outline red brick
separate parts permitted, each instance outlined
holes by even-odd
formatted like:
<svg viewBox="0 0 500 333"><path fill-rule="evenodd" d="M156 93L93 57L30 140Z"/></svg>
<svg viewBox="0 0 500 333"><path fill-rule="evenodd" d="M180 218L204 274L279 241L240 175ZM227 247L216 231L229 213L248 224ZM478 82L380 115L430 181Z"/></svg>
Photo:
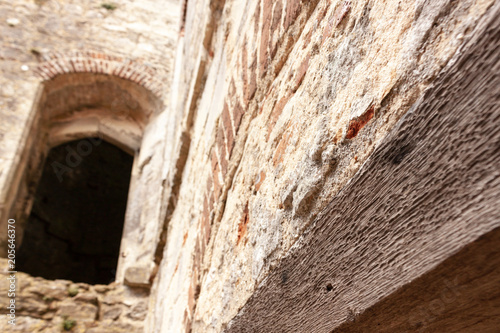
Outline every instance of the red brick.
<svg viewBox="0 0 500 333"><path fill-rule="evenodd" d="M219 197L222 190L222 187L219 181L219 176L220 168L218 163L216 153L214 148L212 151L212 172L213 188L213 192L215 201L217 201Z"/></svg>
<svg viewBox="0 0 500 333"><path fill-rule="evenodd" d="M291 137L291 132L285 132L282 136L282 137L277 147L273 157L273 164L275 167L280 163L282 162L284 158L284 154L288 145L290 137Z"/></svg>
<svg viewBox="0 0 500 333"><path fill-rule="evenodd" d="M344 3L337 8L330 19L329 20L323 32L322 41L322 43L328 38L331 36L332 32L333 29L339 25L343 18L344 18L351 8L351 4L350 1L344 1Z"/></svg>
<svg viewBox="0 0 500 333"><path fill-rule="evenodd" d="M260 171L259 176L256 183L255 184L255 190L258 191L259 191L260 188L266 177L266 175L264 171Z"/></svg>
<svg viewBox="0 0 500 333"><path fill-rule="evenodd" d="M298 68L296 73L295 80L295 85L293 88L294 93L300 86L307 71L309 65L310 55L307 55Z"/></svg>
<svg viewBox="0 0 500 333"><path fill-rule="evenodd" d="M304 49L310 44L313 31L311 28L307 33L304 38L304 43L302 49Z"/></svg>
<svg viewBox="0 0 500 333"><path fill-rule="evenodd" d="M234 146L234 133L232 123L230 118L229 109L226 102L225 104L224 102L224 106L222 114L222 123L224 128L224 132L226 140L226 149L228 158L230 158L232 153L232 150Z"/></svg>
<svg viewBox="0 0 500 333"><path fill-rule="evenodd" d="M239 102L240 101L236 101L235 105L232 112L234 125L234 132L237 133L244 113L244 110Z"/></svg>
<svg viewBox="0 0 500 333"><path fill-rule="evenodd" d="M211 173L209 177L207 177L206 192L206 194L205 194L208 199L208 205L209 211L212 211L214 206L213 184Z"/></svg>
<svg viewBox="0 0 500 333"><path fill-rule="evenodd" d="M330 19L327 23L323 31L322 39L321 44L323 44L327 38L329 38L333 29L333 21Z"/></svg>
<svg viewBox="0 0 500 333"><path fill-rule="evenodd" d="M247 227L249 222L249 214L248 203L247 203L244 209L242 216L238 225L237 245L238 244L239 244L242 238L245 237L247 231Z"/></svg>
<svg viewBox="0 0 500 333"><path fill-rule="evenodd" d="M215 149L212 149L211 156L211 166L212 171L215 170L218 163L217 155L216 154Z"/></svg>
<svg viewBox="0 0 500 333"><path fill-rule="evenodd" d="M202 224L204 232L203 236L204 236L205 245L208 244L210 236L211 229L210 222L210 213L208 201L206 197L205 197L203 205L202 220Z"/></svg>
<svg viewBox="0 0 500 333"><path fill-rule="evenodd" d="M245 103L248 104L247 88L248 82L248 64L247 43L247 39L245 36L244 44L243 42L241 53L241 62L242 78Z"/></svg>
<svg viewBox="0 0 500 333"><path fill-rule="evenodd" d="M275 2L271 26L270 35L271 40L270 45L271 53L269 58L274 59L277 53L278 48L280 44L279 42L281 34L281 19L283 11L283 8L281 0ZM275 74L280 71L275 68Z"/></svg>
<svg viewBox="0 0 500 333"><path fill-rule="evenodd" d="M271 132L280 116L283 110L287 103L293 95L289 90L275 105L271 113L269 121L267 137L268 139L270 136Z"/></svg>
<svg viewBox="0 0 500 333"><path fill-rule="evenodd" d="M223 130L222 121L219 121L218 124L216 138L215 142L216 142L217 147L224 146L225 146L225 141L224 134Z"/></svg>
<svg viewBox="0 0 500 333"><path fill-rule="evenodd" d="M225 144L219 147L220 155L220 162L221 170L223 178L224 180L227 173L228 165L228 160L226 156L226 148Z"/></svg>
<svg viewBox="0 0 500 333"><path fill-rule="evenodd" d="M44 81L59 75L69 73L87 72L92 73L100 73L117 76L131 81L144 87L161 99L163 91L163 86L160 80L152 79L158 74L154 70L147 66L117 57L113 57L97 52L89 51L83 52L71 52L67 54L56 53L47 55L44 62L39 64L37 71Z"/></svg>
<svg viewBox="0 0 500 333"><path fill-rule="evenodd" d="M219 153L219 165L220 165L223 178L224 179L227 172L227 165L226 148L226 144L224 139L224 135L223 131L222 122L219 122L219 126L216 138L216 143Z"/></svg>
<svg viewBox="0 0 500 333"><path fill-rule="evenodd" d="M260 77L263 77L267 71L268 65L268 53L270 38L270 31L272 15L272 6L273 2L270 0L264 0L263 11L261 39L259 54Z"/></svg>
<svg viewBox="0 0 500 333"><path fill-rule="evenodd" d="M255 36L259 35L258 34L260 19L260 11L261 7L260 5L260 1L257 1L257 5L254 17L254 31L253 35Z"/></svg>
<svg viewBox="0 0 500 333"><path fill-rule="evenodd" d="M227 102L224 102L223 110L221 116L222 124L224 128L224 131L226 139L227 141L228 136L227 134L228 130L233 128L230 114L229 109Z"/></svg>
<svg viewBox="0 0 500 333"><path fill-rule="evenodd" d="M219 181L219 166L217 165L215 170L213 172L214 190L214 199L217 201L219 198L221 194L222 190L222 186L220 182Z"/></svg>
<svg viewBox="0 0 500 333"><path fill-rule="evenodd" d="M236 89L234 80L234 76L232 79L231 77L231 81L229 86L229 90L228 92L231 99L233 99L235 97L236 93Z"/></svg>
<svg viewBox="0 0 500 333"><path fill-rule="evenodd" d="M284 26L285 32L289 27L295 20L298 16L300 12L300 0L289 0L288 2L287 0L286 14L285 19Z"/></svg>
<svg viewBox="0 0 500 333"><path fill-rule="evenodd" d="M282 1L280 0L275 1L275 2L271 27L271 33L273 34L277 31L279 30L279 23L280 25L283 9Z"/></svg>
<svg viewBox="0 0 500 333"><path fill-rule="evenodd" d="M349 11L351 8L351 1L349 0L345 0L347 1L344 1L343 5L336 10L334 16L333 16L335 27L337 27L338 26Z"/></svg>
<svg viewBox="0 0 500 333"><path fill-rule="evenodd" d="M359 117L350 121L348 130L346 135L346 139L351 139L357 136L360 130L373 118L374 114L374 106L372 106Z"/></svg>
<svg viewBox="0 0 500 333"><path fill-rule="evenodd" d="M210 212L211 210L209 204L209 200L207 196L207 195L204 196L203 207L202 216L206 221L210 221Z"/></svg>
<svg viewBox="0 0 500 333"><path fill-rule="evenodd" d="M212 211L214 210L215 202L215 196L213 188L212 188L207 196L209 200L209 205L210 211ZM212 182L212 177L209 177L211 180Z"/></svg>
<svg viewBox="0 0 500 333"><path fill-rule="evenodd" d="M250 80L247 86L246 93L246 103L248 106L248 102L254 97L256 91L257 85L256 79L257 77L257 68L256 64L255 59L254 60L250 66Z"/></svg>

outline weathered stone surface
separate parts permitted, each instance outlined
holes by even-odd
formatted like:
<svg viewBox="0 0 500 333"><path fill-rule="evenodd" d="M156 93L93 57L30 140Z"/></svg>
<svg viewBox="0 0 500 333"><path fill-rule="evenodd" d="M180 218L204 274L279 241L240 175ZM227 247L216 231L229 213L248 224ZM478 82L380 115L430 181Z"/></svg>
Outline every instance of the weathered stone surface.
<svg viewBox="0 0 500 333"><path fill-rule="evenodd" d="M141 321L145 319L147 314L147 305L143 302L139 302L130 308L130 310L126 316L130 318L137 321Z"/></svg>
<svg viewBox="0 0 500 333"><path fill-rule="evenodd" d="M118 305L108 306L110 305L103 304L101 307L99 316L102 320L106 320L110 319L112 320L116 320L119 318L123 311L122 306Z"/></svg>
<svg viewBox="0 0 500 333"><path fill-rule="evenodd" d="M10 186L22 177L28 157L36 156L36 160L26 164L27 170L40 169L44 159L38 156L48 147L36 147L42 141L51 147L79 136L99 135L138 157L139 150L150 154L149 161L137 163L130 191L132 199L138 204L129 206L127 218L147 237L138 237L134 230L124 235L122 250L116 279L122 283L125 269L129 263L153 266L156 233L160 225L162 182L157 180L161 177L164 155L151 153L165 150L164 131L169 118L159 115L169 103L170 73L173 63L178 23L178 1L168 0L160 5L154 1L114 1L112 8L104 8L104 3L92 1L63 2L50 0L21 1L0 1L0 177L0 225L4 226L13 198L29 198L36 185L36 179L25 179L27 186ZM94 287L83 284L77 284L78 295L68 295L69 281L49 281L18 273L19 303L17 332L62 332L63 315L77 321L74 332L142 332L144 314L147 310L146 292L130 292L119 283ZM37 136L33 128L39 117L50 120L50 124L40 130L51 132ZM22 221L17 221L17 245L22 243ZM2 278L0 302L7 301L4 282ZM23 205L14 213L29 213L30 207ZM0 331L10 331L2 319ZM0 252L5 253L5 244L1 241ZM150 202L143 204L144 197L150 197ZM111 111L103 117L103 108ZM158 125L148 127L150 121ZM156 195L151 196L154 187Z"/></svg>
<svg viewBox="0 0 500 333"><path fill-rule="evenodd" d="M125 284L132 287L146 287L146 288L150 286L150 272L149 268L145 267L128 267L125 272L124 281Z"/></svg>
<svg viewBox="0 0 500 333"><path fill-rule="evenodd" d="M500 215L500 171L496 161L500 161L500 56L487 50L500 48L500 3L496 3L474 29L466 43L407 114L379 145L358 173L300 239L275 270L270 273L226 331L231 332L281 331L290 332L344 332L340 324L352 321L367 309L425 273L438 277L447 268L438 268L436 273L431 272L444 260L460 262L452 256L482 235L492 233L483 248L490 247L492 261L498 262ZM401 323L402 313L399 319L378 325L386 332L466 331L473 320L479 331L495 331L500 300L493 281L498 281L498 272L491 272L493 266L480 267L487 257L478 250L468 258L461 272L455 268L459 286L490 275L493 282L489 287L463 286L484 294L491 287L491 298L480 305L485 312L464 310L478 302L472 290L462 304L448 313L459 321L439 327L439 322L421 329L422 321L410 319L413 313L408 313L406 322ZM440 297L438 293L429 293L425 298ZM420 285L424 295L426 286ZM390 328L399 321L397 328ZM415 313L419 308L414 304Z"/></svg>
<svg viewBox="0 0 500 333"><path fill-rule="evenodd" d="M144 332L142 325L138 325L130 322L119 322L106 320L102 322L102 326L96 327L90 327L85 330L86 333L140 333Z"/></svg>
<svg viewBox="0 0 500 333"><path fill-rule="evenodd" d="M477 26L499 3L494 0L379 1L315 0L256 0L120 1L112 2L37 0L0 1L0 228L12 214L28 214L40 167L48 148L73 138L102 134L108 141L135 155L115 284L94 286L78 284L78 295L68 295L69 281L46 281L19 273L20 297L25 303L19 311L19 331L60 332L65 317L79 315L74 332L220 332L226 329L266 331L329 330L352 318L408 282L399 271L391 286L376 284L354 295L353 276L376 276L403 264L410 256L391 261L381 253L356 250L356 240L368 241L378 225L367 217L370 227L356 229L360 216L378 207L380 216L393 217L392 205L380 208L381 191L375 190L352 197L347 192L361 176L367 182L386 169L381 185L392 175L402 177L393 189L419 177L402 168L412 151L396 146L389 171L383 163L369 174L362 167L371 164L384 140L436 80L440 72L450 68ZM427 230L430 239L449 239L456 251L489 230L478 221L476 232L466 237L428 223L417 224L417 231ZM280 289L294 281L294 292L303 294L301 306L318 310L298 320L284 310L287 293L263 293L270 280ZM336 271L335 278L299 276L301 264L309 262L308 253ZM319 220L327 224L325 238L312 238L301 260L292 256ZM416 278L435 264L453 255L449 244L438 259L431 262L424 257L408 277ZM335 196L346 198L336 206L346 209L329 224L318 218L334 209L329 204ZM320 303L339 290L334 314L325 321ZM420 131L436 139L447 127L437 120ZM264 313L254 320L244 317L250 307L260 304L264 301ZM452 146L450 160L461 162L461 146ZM356 253L355 273L348 275L346 260ZM487 178L477 182L477 192L486 196ZM442 208L450 216L459 211L456 204ZM440 181L444 167L434 173L430 185ZM383 233L396 234L398 223L385 227ZM431 156L414 156L423 168ZM427 218L424 198L415 203ZM412 193L402 191L397 198L416 199ZM496 43L483 49L497 57ZM5 253L5 239L0 231L0 253ZM17 242L22 243L22 222L20 218ZM337 252L321 252L330 242ZM458 142L471 134L466 125ZM496 134L492 128L489 133L477 133L478 138ZM413 244L415 253L426 247ZM380 265L369 270L366 262ZM288 264L291 268L285 272L279 269ZM381 248L390 243L374 243ZM359 302L355 308L347 300ZM447 105L436 104L439 111Z"/></svg>
<svg viewBox="0 0 500 333"><path fill-rule="evenodd" d="M301 235L327 205L348 183L389 132L448 64L495 1L405 1L399 2L341 1L226 1L219 7L207 7L203 1L192 0L186 3L186 23L179 44L179 54L173 80L178 84L173 113L182 117L193 111L193 123L178 121L180 133L188 133L189 155L174 175L183 181L176 191L172 185L174 209L167 217L164 228L168 232L160 248L162 261L152 290L154 311L146 322L152 332L221 332L247 302L258 286L282 260ZM217 22L198 20L207 16L218 17ZM198 81L202 61L205 81ZM194 102L192 90L201 91ZM200 36L205 36L206 43L201 47ZM266 175L263 181L259 180L261 173Z"/></svg>
<svg viewBox="0 0 500 333"><path fill-rule="evenodd" d="M6 319L3 315L0 324L0 330L3 332L20 332L24 333L29 332L40 332L49 333L61 332L60 327L56 328L51 323L44 320L38 319L28 316L18 316L15 326L8 324Z"/></svg>
<svg viewBox="0 0 500 333"><path fill-rule="evenodd" d="M106 286L101 285L95 286L82 283L74 284L69 281L59 280L54 281L31 277L27 274L19 272L16 274L16 326L12 327L7 323L6 316L8 310L4 305L0 309L1 322L0 326L1 332L63 332L62 326L65 319L75 321L76 325L71 332L144 332L143 322L147 312L147 293L135 292L129 292L122 285L114 283ZM0 257L0 302L5 305L9 303L7 277L11 275L6 272L7 260ZM73 287L79 292L75 295L69 292Z"/></svg>
<svg viewBox="0 0 500 333"><path fill-rule="evenodd" d="M30 128L38 113L39 90L43 83L55 85L58 99L67 109L59 109L57 103L52 104L53 110L65 110L73 117L58 120L50 125L51 131L48 145L53 146L75 137L76 132L84 136L99 133L112 143L116 143L132 153L138 152L146 123L135 116L139 105L156 104L156 115L168 105L169 79L174 57L174 45L177 38L178 16L178 1L170 0L161 4L163 10L158 10L158 4L153 1L130 2L126 0L116 2L113 10L104 8L101 3L89 1L60 3L52 0L42 1L0 1L0 71L2 75L0 82L0 199L2 227L6 218L12 218L11 206L17 195L22 198L29 197L32 189L18 190L24 186L15 183L23 176L25 156L20 153L34 142L46 141L38 138ZM123 248L121 259L131 253L124 262L118 265L117 280L123 280L124 266L142 259L141 264L151 264L155 249L154 239L160 224L155 216L157 223L151 224L149 220L153 214L160 214L162 185L150 171L131 188L153 188L154 181L157 194L146 207L131 207L128 217L132 220L138 214L144 221L135 224L152 229L147 231L150 237L145 239L136 237ZM97 81L87 81L87 85L81 85L74 76L63 82L57 79L63 76L68 77L67 73L72 73L81 78L90 72L95 80L99 73L109 81L118 78L135 83L145 89L134 94L126 84L115 90L98 86ZM104 104L115 112L103 118L101 110L93 110L93 114L75 111ZM163 155L157 154L152 165L159 175L162 171ZM91 98L89 87L94 89L101 98ZM29 203L15 209L16 213L30 208ZM6 248L1 235L0 253L4 253ZM17 242L22 242L22 230L18 230ZM150 143L146 142L141 148L147 148ZM31 179L28 183L36 184L36 180ZM160 102L151 99L153 94ZM25 150L25 155L34 155ZM157 146L155 150L164 150Z"/></svg>
<svg viewBox="0 0 500 333"><path fill-rule="evenodd" d="M88 321L93 322L96 318L97 313L98 309L96 305L90 303L80 302L73 299L66 299L58 304L59 309L56 315L63 317L67 317L75 320L78 322L83 322Z"/></svg>

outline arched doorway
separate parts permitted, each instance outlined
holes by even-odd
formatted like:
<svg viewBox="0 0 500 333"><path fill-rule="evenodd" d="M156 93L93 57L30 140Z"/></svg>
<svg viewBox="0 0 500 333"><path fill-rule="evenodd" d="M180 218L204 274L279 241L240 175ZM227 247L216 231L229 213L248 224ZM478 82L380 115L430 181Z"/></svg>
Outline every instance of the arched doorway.
<svg viewBox="0 0 500 333"><path fill-rule="evenodd" d="M24 237L27 223L31 223L32 214L37 208L32 209L40 188L39 184L44 182L42 174L44 163L52 152L52 148L67 144L78 144L77 140L99 137L108 143L123 154L128 153L133 164L127 172L127 179L121 182L129 188L128 205L139 197L141 172L139 158L145 129L163 108L163 104L155 91L149 89L140 76L123 77L119 75L77 71L59 73L42 83L23 137L18 149L17 160L10 171L9 181L1 193L0 215L16 220L16 245L18 249L31 246L25 244ZM126 268L123 261L127 253L142 245L142 238L138 239L133 233L135 227L141 218L140 211L136 208L122 216L119 228L124 228L118 265L114 256L107 265L98 264L111 272L96 283L109 283L114 273L112 266L117 270L116 279L121 281ZM15 268L45 277L66 278L78 281L85 281L77 277L66 277L47 272L35 273L27 263ZM7 243L7 236L0 234L0 245ZM6 246L1 246L0 256L6 256L5 252ZM0 227L5 227L6 219L0 219ZM87 283L98 278L93 276L86 279ZM83 229L79 229L77 233L85 232L88 225Z"/></svg>
<svg viewBox="0 0 500 333"><path fill-rule="evenodd" d="M114 281L119 253L133 161L133 157L119 148L99 138L89 138L73 141L51 148L45 161L41 177L36 190L31 211L24 228L24 239L18 251L17 269L35 276L40 276L47 279L63 279L94 284L106 284Z"/></svg>

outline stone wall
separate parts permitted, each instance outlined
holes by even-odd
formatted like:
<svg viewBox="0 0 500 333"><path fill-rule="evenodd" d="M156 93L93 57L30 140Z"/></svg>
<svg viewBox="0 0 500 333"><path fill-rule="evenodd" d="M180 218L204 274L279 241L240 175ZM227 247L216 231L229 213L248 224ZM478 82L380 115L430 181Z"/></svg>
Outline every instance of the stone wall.
<svg viewBox="0 0 500 333"><path fill-rule="evenodd" d="M381 142L459 52L475 26L496 1L492 0L375 1L319 0L228 0L138 1L98 2L94 1L20 0L9 2L0 0L0 218L10 215L11 188L30 142L38 140L31 131L41 106L36 104L56 87L59 105L67 106L71 122L91 116L101 121L114 121L113 113L79 113L87 98L112 112L116 107L127 116L131 104L150 105L132 125L124 120L118 134L107 134L135 155L116 283L108 286L73 285L70 281L45 281L19 272L19 331L58 332L75 320L74 331L91 332L122 331L169 332L222 332L254 293L336 195L342 191ZM129 100L105 91L65 100L83 81L87 86L107 80L135 97ZM52 143L65 141L75 132L59 130ZM3 304L7 285L3 281L0 298ZM151 293L130 286L148 287L152 282ZM107 98L120 104L106 103Z"/></svg>
<svg viewBox="0 0 500 333"><path fill-rule="evenodd" d="M149 279L154 266L154 242L160 226L163 165L165 145L166 112L169 102L170 83L180 11L178 0L168 0L160 3L153 1L89 1L21 0L16 1L0 1L0 227L5 230L7 219L29 214L32 198L38 182L37 170L41 170L44 158L49 148L74 139L98 136L118 146L134 156L134 160L125 225L115 283L108 286L93 286L78 284L80 291L73 299L65 293L71 281L49 281L20 273L16 274L21 293L16 296L22 308L17 313L19 321L15 329L20 332L62 332L63 317L67 315L77 321L73 331L104 332L141 332L146 311ZM24 218L16 220L16 235L17 247L21 244ZM6 326L5 308L1 313L1 331L10 331L12 327ZM0 234L1 252L4 256L6 231ZM2 304L7 300L2 281ZM2 260L0 269L4 270L7 264Z"/></svg>
<svg viewBox="0 0 500 333"><path fill-rule="evenodd" d="M380 142L414 103L459 50L478 21L495 1L406 1L390 2L368 1L258 1L189 0L185 5L185 16L178 42L171 103L171 123L180 124L176 134L175 157L168 168L167 212L162 241L158 245L157 260L162 260L154 283L147 332L221 332L240 310L255 290L295 243L301 234L360 168Z"/></svg>
<svg viewBox="0 0 500 333"><path fill-rule="evenodd" d="M0 322L0 331L5 332L23 332L52 333L69 331L73 332L102 333L112 332L135 333L143 332L143 322L147 312L147 300L148 292L140 289L130 289L115 283L108 285L91 285L63 280L47 280L32 277L19 271L16 275L16 326L11 326L5 318L9 311L5 305L9 303L11 298L7 297L10 286L9 274L3 268L7 266L7 259L0 258L1 269L0 274L0 296L2 320Z"/></svg>
<svg viewBox="0 0 500 333"><path fill-rule="evenodd" d="M104 9L106 2L92 1L66 1L62 2L54 0L27 1L0 1L0 22L1 40L0 57L1 85L0 115L3 120L0 126L1 153L0 186L6 183L8 164L13 160L35 98L38 86L48 75L37 69L40 64L50 65L57 58L67 59L72 57L84 59L83 54L105 54L120 61L133 60L155 72L156 79L162 83L163 89L157 93L163 95L167 94L169 86L168 79L172 63L178 12L176 1L168 2L162 5L166 10L160 11L155 3L150 1L117 1L112 9Z"/></svg>
<svg viewBox="0 0 500 333"><path fill-rule="evenodd" d="M76 131L82 135L101 135L107 140L136 155L136 168L131 188L138 191L130 195L131 201L143 196L143 188L150 189L151 204L129 205L127 216L136 228L125 228L125 234L133 233L148 224L149 232L139 231L152 237L146 239L134 237L131 243L124 242L125 248L117 277L122 280L128 263L152 269L154 252L153 242L160 219L162 183L159 179L162 175L163 153L156 154L154 158L147 155L152 151L163 151L166 143L164 131L159 138L150 133L156 127L165 127L163 111L167 110L170 87L170 73L173 62L180 9L177 1L166 1L160 5L153 1L126 1L108 2L104 1L64 2L48 0L36 1L0 1L0 28L1 32L0 67L2 74L0 81L0 144L0 215L3 220L23 211L28 212L30 208L29 200L25 200L34 189L18 184L25 183L37 184L37 178L24 176L28 155L41 155L30 167L36 169L43 158L45 140L41 136L48 132L48 144L54 146L75 137ZM54 104L67 102L66 108L71 118L57 120L64 126L59 128L53 122L37 125L37 118L46 117L48 111L43 109L44 95L52 91L61 92L63 87L70 89L58 95ZM149 105L146 117L131 120L122 114L120 119L113 114L99 116L99 110L91 111L95 114L74 111L90 108L107 109L113 113L122 108L137 109L137 104L145 103ZM105 81L115 82L119 87L90 91L89 84ZM20 198L28 203L16 206L13 202ZM41 143L41 147L34 147L33 142ZM89 130L93 125L98 130ZM19 242L23 236L19 233Z"/></svg>

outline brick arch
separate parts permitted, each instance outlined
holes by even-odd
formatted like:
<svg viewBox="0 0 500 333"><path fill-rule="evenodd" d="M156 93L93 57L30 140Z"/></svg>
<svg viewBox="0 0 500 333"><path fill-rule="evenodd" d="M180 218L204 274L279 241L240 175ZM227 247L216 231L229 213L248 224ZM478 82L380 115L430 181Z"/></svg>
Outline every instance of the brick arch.
<svg viewBox="0 0 500 333"><path fill-rule="evenodd" d="M35 104L35 116L31 132L40 135L42 140L47 137L51 146L53 140L55 145L84 136L87 132L107 136L109 141L128 151L135 151L139 149L142 133L152 116L161 111L163 107L161 100L155 96L153 92L134 82L116 76L98 73L70 72L71 73L60 74L49 80L42 83L40 96Z"/></svg>
<svg viewBox="0 0 500 333"><path fill-rule="evenodd" d="M163 110L162 96L164 89L162 82L163 74L144 64L115 56L111 56L95 52L74 52L66 54L55 53L44 57L44 61L40 63L37 72L42 79L23 140L20 144L19 158L12 172L12 177L7 189L7 199L5 203L5 213L18 221L17 240L20 245L25 221L30 212L35 192L45 159L51 148L76 139L100 137L134 156L140 149L144 130L152 118ZM6 243L6 236L0 236L0 244ZM138 173L133 170L132 176Z"/></svg>
<svg viewBox="0 0 500 333"><path fill-rule="evenodd" d="M138 60L133 60L119 56L106 54L96 51L73 51L64 53L58 52L53 52L43 56L43 60L35 70L44 82L52 79L59 75L71 73L92 73L110 75L131 81L142 86L153 93L158 99L164 99L165 89L164 84L166 77L166 72Z"/></svg>

